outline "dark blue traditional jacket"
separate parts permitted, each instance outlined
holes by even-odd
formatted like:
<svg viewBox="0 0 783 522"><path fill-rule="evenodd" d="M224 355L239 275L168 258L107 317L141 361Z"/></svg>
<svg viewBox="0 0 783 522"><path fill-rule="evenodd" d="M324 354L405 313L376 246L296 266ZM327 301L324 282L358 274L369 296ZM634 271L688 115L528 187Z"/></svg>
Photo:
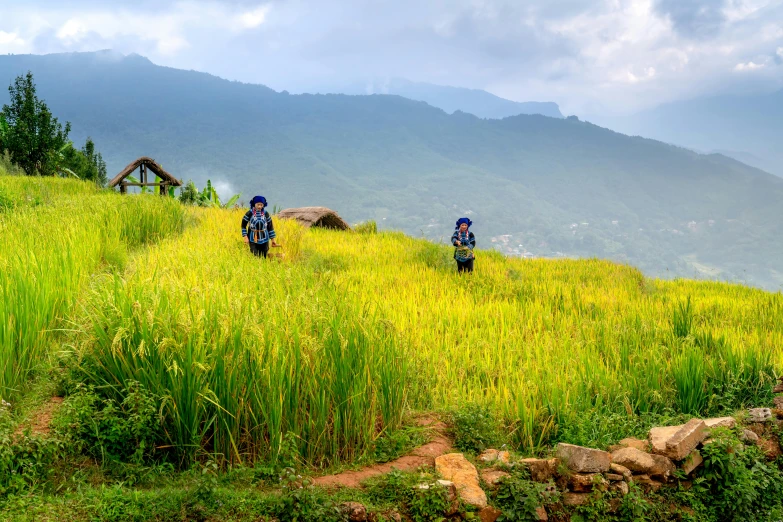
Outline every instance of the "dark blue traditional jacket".
<svg viewBox="0 0 783 522"><path fill-rule="evenodd" d="M257 244L263 244L276 237L271 216L265 209L260 213L252 209L247 211L243 217L241 226L243 237L248 237L250 242Z"/></svg>
<svg viewBox="0 0 783 522"><path fill-rule="evenodd" d="M456 247L455 250L454 258L458 261L464 262L474 258L473 250L475 246L476 241L473 233L469 231L463 233L456 229L452 237L452 244ZM455 243L459 240L461 243L461 247Z"/></svg>

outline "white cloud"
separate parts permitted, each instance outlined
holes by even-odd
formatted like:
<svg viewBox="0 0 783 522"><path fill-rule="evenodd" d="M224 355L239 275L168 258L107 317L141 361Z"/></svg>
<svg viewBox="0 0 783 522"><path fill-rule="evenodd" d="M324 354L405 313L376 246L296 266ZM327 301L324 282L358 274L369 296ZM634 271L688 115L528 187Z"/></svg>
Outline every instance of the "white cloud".
<svg viewBox="0 0 783 522"><path fill-rule="evenodd" d="M778 47L776 53L779 57L783 58L783 47Z"/></svg>
<svg viewBox="0 0 783 522"><path fill-rule="evenodd" d="M5 53L23 49L27 43L15 32L7 32L0 30L0 53Z"/></svg>
<svg viewBox="0 0 783 522"><path fill-rule="evenodd" d="M737 71L752 71L762 69L767 65L764 63L757 63L750 61L746 63L739 63L735 65L734 70Z"/></svg>
<svg viewBox="0 0 783 522"><path fill-rule="evenodd" d="M270 9L270 5L263 5L251 11L245 12L238 16L240 22L242 26L248 29L253 29L258 27L263 24L266 20L267 15Z"/></svg>

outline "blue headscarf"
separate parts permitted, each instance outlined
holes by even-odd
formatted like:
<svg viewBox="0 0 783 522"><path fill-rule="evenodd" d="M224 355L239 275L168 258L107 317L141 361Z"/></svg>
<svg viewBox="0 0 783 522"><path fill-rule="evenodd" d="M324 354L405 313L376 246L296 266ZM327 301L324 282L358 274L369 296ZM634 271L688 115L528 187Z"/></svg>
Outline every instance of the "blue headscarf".
<svg viewBox="0 0 783 522"><path fill-rule="evenodd" d="M472 221L468 218L466 217L462 217L456 221L455 229L459 229L460 225L463 223L467 224L468 228L472 225Z"/></svg>
<svg viewBox="0 0 783 522"><path fill-rule="evenodd" d="M252 198L250 202L250 208L252 209L254 208L256 203L263 203L265 209L267 206L267 201L265 197L258 195Z"/></svg>

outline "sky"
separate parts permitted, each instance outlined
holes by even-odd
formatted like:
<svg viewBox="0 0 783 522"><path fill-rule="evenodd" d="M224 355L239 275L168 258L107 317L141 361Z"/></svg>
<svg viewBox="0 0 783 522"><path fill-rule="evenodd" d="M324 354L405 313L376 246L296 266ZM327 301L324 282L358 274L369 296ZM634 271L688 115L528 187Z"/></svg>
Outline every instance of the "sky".
<svg viewBox="0 0 783 522"><path fill-rule="evenodd" d="M161 65L203 71L228 79L256 83L291 92L324 91L325 87L360 82L377 85L378 79L391 78L482 89L515 101L556 101L565 114L623 114L643 110L667 102L716 94L768 92L783 88L783 0L319 0L188 0L184 1L0 0L0 53L35 54L112 49L125 54L138 53Z"/></svg>

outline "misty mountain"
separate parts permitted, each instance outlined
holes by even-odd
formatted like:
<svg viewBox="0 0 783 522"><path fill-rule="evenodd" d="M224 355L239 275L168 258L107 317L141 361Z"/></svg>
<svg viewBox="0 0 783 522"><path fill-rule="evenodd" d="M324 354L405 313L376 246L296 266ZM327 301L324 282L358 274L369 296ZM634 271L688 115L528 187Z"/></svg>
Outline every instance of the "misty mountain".
<svg viewBox="0 0 783 522"><path fill-rule="evenodd" d="M783 150L780 146L783 141L783 90L768 94L707 97L667 104L626 117L610 118L591 118L619 131L633 135L640 135L673 143L700 151L718 151L748 164L783 177Z"/></svg>
<svg viewBox="0 0 783 522"><path fill-rule="evenodd" d="M460 111L484 118L500 119L521 114L536 114L556 118L564 118L558 106L555 102L516 102L499 97L483 90L462 88L422 83L397 78L389 80L376 80L363 83L353 83L337 87L316 89L315 92L361 95L378 94L398 95L413 100L425 102L450 114Z"/></svg>
<svg viewBox="0 0 783 522"><path fill-rule="evenodd" d="M110 176L141 155L152 156L174 175L202 183L209 178L225 191L242 192L244 202L260 192L276 207L319 205L332 207L351 223L374 218L385 229L393 228L435 239L450 237L456 218L470 215L480 248L495 247L509 254L544 256L600 256L631 263L654 275L680 275L730 279L778 289L783 282L783 180L719 154L704 155L653 140L626 136L573 118L558 119L535 115L520 115L499 120L484 119L459 111L453 114L400 96L292 95L262 86L227 81L208 74L157 66L141 56L104 53L0 56L0 81L8 85L15 75L33 70L40 94L59 118L73 122L72 138L79 144L90 135L108 163Z"/></svg>

